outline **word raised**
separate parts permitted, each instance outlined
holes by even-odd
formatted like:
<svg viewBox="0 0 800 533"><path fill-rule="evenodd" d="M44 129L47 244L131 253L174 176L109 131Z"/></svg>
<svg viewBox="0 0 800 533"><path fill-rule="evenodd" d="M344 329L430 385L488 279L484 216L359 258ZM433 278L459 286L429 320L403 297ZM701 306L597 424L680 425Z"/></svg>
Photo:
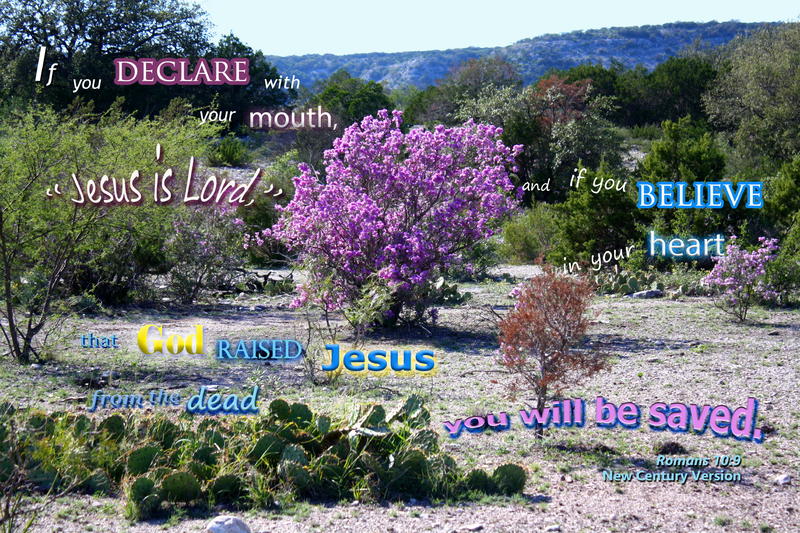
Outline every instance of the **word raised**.
<svg viewBox="0 0 800 533"><path fill-rule="evenodd" d="M666 256L676 258L692 258L706 257L710 255L722 255L725 238L720 234L702 239L702 246L701 239L692 237L687 239L675 238L666 241L651 231L648 240L648 252L650 256ZM660 247L660 254L655 250ZM715 245L716 251L712 251Z"/></svg>
<svg viewBox="0 0 800 533"><path fill-rule="evenodd" d="M91 332L87 335L83 335L80 337L81 341L81 347L86 348L119 348L116 335L109 337L99 336L95 337Z"/></svg>
<svg viewBox="0 0 800 533"><path fill-rule="evenodd" d="M163 327L149 324L140 328L137 337L137 343L140 350L145 354L164 353L165 348L170 354L177 354L185 350L188 354L198 354L203 355L203 328L199 325L195 326L195 332L185 337L177 334L172 334L164 340ZM154 331L158 333L158 337L153 339L150 331ZM152 348L149 342L152 340Z"/></svg>
<svg viewBox="0 0 800 533"><path fill-rule="evenodd" d="M226 396L219 393L215 393L206 398L206 394L207 390L205 386L201 386L198 394L191 396L186 405L186 411L195 414L256 414L260 411L257 406L259 387L255 385L251 394L240 399L236 394L231 393Z"/></svg>
<svg viewBox="0 0 800 533"><path fill-rule="evenodd" d="M730 182L695 182L693 186L694 192L694 198L687 198L688 183L684 182L659 182L655 184L648 182L637 182L638 195L637 208L676 208L680 209L695 208L722 208L726 199L731 208L736 208L746 195L745 208L763 208L763 200L761 194L762 182L741 182L735 185Z"/></svg>
<svg viewBox="0 0 800 533"><path fill-rule="evenodd" d="M185 58L166 58L157 60L152 58L133 59L129 58L114 59L115 73L114 84L119 85L129 85L133 84L150 85L160 84L165 85L246 85L250 82L249 71L249 60L245 58L235 58L231 59L215 58L207 61L203 58L198 59L193 71L190 72L190 60Z"/></svg>
<svg viewBox="0 0 800 533"><path fill-rule="evenodd" d="M302 344L294 340L279 340L275 339L271 340L266 339L258 340L243 340L237 341L235 349L231 347L232 342L224 339L219 339L216 343L216 355L217 359L225 360L234 359L257 360L275 360L279 361L288 360L298 359L303 352ZM292 346L296 349L291 350Z"/></svg>
<svg viewBox="0 0 800 533"><path fill-rule="evenodd" d="M322 370L331 371L344 370L359 375L367 373L386 373L390 371L409 374L416 372L428 374L434 369L436 364L434 352L430 350L423 350L414 354L409 350L404 350L401 357L399 350L391 350L387 356L387 352L383 350L375 350L366 355L358 350L351 350L345 353L344 357L340 359L340 349L338 345L326 345L325 348L331 352L331 363L322 366Z"/></svg>

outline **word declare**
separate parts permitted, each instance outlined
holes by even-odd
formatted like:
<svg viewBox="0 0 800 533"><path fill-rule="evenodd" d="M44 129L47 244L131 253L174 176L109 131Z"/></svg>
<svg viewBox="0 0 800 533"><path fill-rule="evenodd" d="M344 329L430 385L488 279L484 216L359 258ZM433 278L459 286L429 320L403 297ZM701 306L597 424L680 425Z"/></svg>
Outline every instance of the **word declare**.
<svg viewBox="0 0 800 533"><path fill-rule="evenodd" d="M746 208L763 208L762 187L762 182L742 182L735 184L731 182L695 182L692 187L694 194L690 199L687 193L689 186L686 182L659 182L655 184L648 182L637 182L638 197L637 208L658 208L662 209L675 208L681 209L696 208L722 208L726 202L733 208L737 208L744 197Z"/></svg>
<svg viewBox="0 0 800 533"><path fill-rule="evenodd" d="M130 85L134 84L149 85L246 85L250 82L249 69L249 58L238 58L228 59L216 58L208 60L200 58L192 70L190 66L190 60L185 58L166 58L162 59L144 58L138 59L120 58L114 60L115 72L114 84L119 85Z"/></svg>

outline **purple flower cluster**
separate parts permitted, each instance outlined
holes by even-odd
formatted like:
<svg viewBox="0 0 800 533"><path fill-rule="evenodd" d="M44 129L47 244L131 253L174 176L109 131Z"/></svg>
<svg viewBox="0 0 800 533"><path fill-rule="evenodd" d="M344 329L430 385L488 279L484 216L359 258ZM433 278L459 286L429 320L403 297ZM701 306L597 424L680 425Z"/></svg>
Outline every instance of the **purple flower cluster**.
<svg viewBox="0 0 800 533"><path fill-rule="evenodd" d="M757 297L766 300L776 300L779 294L765 282L766 267L769 262L776 258L777 244L777 239L759 238L759 247L752 251L748 251L736 244L737 236L730 236L725 255L711 258L716 262L714 268L703 280L705 284L718 287L721 292L718 303L722 309L735 316L741 321L745 320L748 310Z"/></svg>
<svg viewBox="0 0 800 533"><path fill-rule="evenodd" d="M416 128L405 134L401 129L402 113L383 111L349 127L325 154L326 174L325 184L306 164L298 165L302 175L294 178L295 196L285 208L277 206L284 214L276 225L252 239L257 242L270 237L280 240L304 262L310 276L294 305L301 305L309 300L339 308L355 300L370 275L375 273L391 287L399 301L432 278L436 271L460 261L460 253L474 243L492 235L497 229L496 221L517 206L520 191L516 191L507 172L515 171L514 160L522 146L507 147L498 139L502 132L497 126L469 123L451 128L440 125L431 130Z"/></svg>

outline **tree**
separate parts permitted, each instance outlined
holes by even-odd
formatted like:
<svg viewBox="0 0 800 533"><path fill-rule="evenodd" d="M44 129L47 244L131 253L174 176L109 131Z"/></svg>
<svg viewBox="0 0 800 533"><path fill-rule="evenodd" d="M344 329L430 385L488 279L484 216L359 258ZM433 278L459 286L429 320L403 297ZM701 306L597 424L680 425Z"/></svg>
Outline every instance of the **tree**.
<svg viewBox="0 0 800 533"><path fill-rule="evenodd" d="M456 114L461 102L477 98L487 87L519 89L522 85L522 80L514 65L498 56L488 56L486 57L469 59L459 64L443 79L436 86L432 86L416 94L408 104L407 120L409 124L435 125L439 123L453 125L460 121Z"/></svg>
<svg viewBox="0 0 800 533"><path fill-rule="evenodd" d="M88 190L89 179L96 188L104 176L115 179L114 193L122 197L124 189L128 202L136 201L132 188L132 171L139 170L140 176L135 184L144 202L152 188L154 172L171 166L177 175L186 175L189 154L194 155L215 131L214 125L199 126L188 116L170 120L136 120L114 108L101 117L80 113L66 117L48 109L34 108L0 120L0 289L0 330L13 358L23 363L43 357L48 336L55 331L68 311L66 299L75 294L114 298L131 289L136 278L144 273L143 268L160 258L168 210L146 205L80 205L70 200L79 198L72 175ZM164 150L163 168L153 158L156 143L161 143ZM110 192L113 185L106 180L103 187Z"/></svg>
<svg viewBox="0 0 800 533"><path fill-rule="evenodd" d="M685 116L674 122L667 119L662 125L663 134L661 139L653 142L651 150L641 163L641 174L656 181L679 180L693 181L721 177L725 167L724 155L705 125L692 120L690 116Z"/></svg>
<svg viewBox="0 0 800 533"><path fill-rule="evenodd" d="M637 209L631 190L620 190L616 187L593 192L592 183L596 180L604 182L611 180L623 181L626 179L616 175L604 165L599 170L585 174L585 182L569 192L566 201L555 206L556 216L556 236L553 247L546 256L554 264L577 262L589 262L593 254L625 247L629 241L639 238L637 225L642 219L641 210Z"/></svg>
<svg viewBox="0 0 800 533"><path fill-rule="evenodd" d="M588 100L589 82L566 83L555 75L542 80L535 87L527 87L519 91L512 87L487 86L476 98L463 100L455 117L461 120L472 119L501 126L503 130L503 141L510 145L522 144L524 149L518 161L520 184L537 183L541 186L549 182L549 191L526 192L524 201L553 199L565 191L562 178L569 177L578 163L594 167L604 160L613 167L620 162L620 140L604 117L609 112L611 103L604 96Z"/></svg>
<svg viewBox="0 0 800 533"><path fill-rule="evenodd" d="M345 308L357 301L368 284L377 284L391 292L389 320L395 321L406 308L414 308L419 320L420 314L417 304L439 272L460 260L462 252L497 231L498 220L516 206L516 200L508 194L514 190L508 175L518 149L505 146L499 139L499 131L495 126L467 124L453 128L438 126L434 131L415 129L406 134L401 131L402 112L381 110L376 117L369 116L349 127L326 154L326 182L322 183L308 165L300 165L301 175L295 178L295 196L283 211L283 217L265 235L276 238L299 257L308 273L308 281L300 287L300 296L294 304L315 303L330 309Z"/></svg>
<svg viewBox="0 0 800 533"><path fill-rule="evenodd" d="M788 23L779 25L769 25L751 36L733 41L723 59L720 77L704 98L707 111L713 123L729 133L736 148L746 159L755 171L772 172L783 162L791 160L800 150L800 107L796 104L800 99L800 79L797 75L797 66L800 61L800 23Z"/></svg>
<svg viewBox="0 0 800 533"><path fill-rule="evenodd" d="M513 390L532 390L536 399L536 408L542 413L547 401L562 394L566 387L592 375L605 366L604 355L593 350L579 350L575 347L585 335L589 325L588 309L594 292L592 285L587 279L574 277L557 273L551 266L545 266L543 272L527 281L515 290L516 302L514 307L499 323L500 333L499 338L502 357L500 362L515 378L511 386ZM540 425L537 429L537 435L541 437L544 429Z"/></svg>
<svg viewBox="0 0 800 533"><path fill-rule="evenodd" d="M332 115L332 122L342 128L358 122L367 116L375 114L378 110L390 108L391 102L382 85L375 82L352 77L344 70L339 70L317 85L315 94L310 98L306 105L310 107L320 106ZM331 143L339 134L340 130L318 128L312 129L298 130L295 143L301 159L316 169L323 169L323 152L331 147Z"/></svg>
<svg viewBox="0 0 800 533"><path fill-rule="evenodd" d="M109 82L109 73L113 72L113 59L121 57L198 57L208 50L207 23L205 14L199 7L180 0L91 0L0 0L0 46L3 70L12 74L5 77L1 92L7 97L17 96L49 103L62 110L74 97L71 79L104 79L102 90L86 93L96 101L98 109L105 109L120 95L125 94L130 102L143 106L140 112L154 114L176 96L185 96L194 90L190 87L128 86L125 91ZM58 70L52 86L43 91L30 75L36 68L40 46L47 47L46 63L59 63Z"/></svg>
<svg viewBox="0 0 800 533"><path fill-rule="evenodd" d="M231 123L231 127L241 124L246 119L248 110L253 108L274 109L286 106L297 97L296 91L292 89L285 90L279 87L267 88L264 80L273 80L281 78L277 69L266 60L263 53L244 44L232 33L221 38L218 44L212 48L206 57L213 58L249 58L250 83L246 85L225 85L204 87L202 91L198 91L193 94L195 105L207 105L214 104L215 108L223 111L232 110L238 111Z"/></svg>

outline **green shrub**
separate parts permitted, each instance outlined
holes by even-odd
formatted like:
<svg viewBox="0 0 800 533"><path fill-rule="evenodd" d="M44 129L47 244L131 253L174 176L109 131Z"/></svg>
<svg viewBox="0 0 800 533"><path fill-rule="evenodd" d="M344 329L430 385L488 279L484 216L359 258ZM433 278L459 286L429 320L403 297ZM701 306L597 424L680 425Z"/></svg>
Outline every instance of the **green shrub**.
<svg viewBox="0 0 800 533"><path fill-rule="evenodd" d="M413 496L420 498L458 498L474 492L512 494L522 490L525 480L524 470L511 464L498 468L491 478L481 471L465 474L450 456L440 453L437 433L429 428L430 416L418 396L412 396L388 414L380 405L363 405L345 421L333 422L328 417L317 416L304 404L275 400L258 416L196 422L192 417L181 417L176 424L160 415L142 416L133 414L124 420L113 414L100 424L104 430L73 432L78 417L65 413L47 415L43 412L26 409L4 415L6 425L30 428L20 453L8 458L12 465L0 465L5 471L20 465L30 481L45 489L60 479L66 488L73 480L78 490L99 491L112 494L123 487L126 500L125 515L132 520L141 520L182 504L211 505L226 503L247 507L272 504L276 494L290 501L299 497L356 498L363 500Z"/></svg>
<svg viewBox="0 0 800 533"><path fill-rule="evenodd" d="M507 261L514 263L531 263L539 257L547 254L553 246L557 234L556 211L551 205L540 203L509 220L503 227L503 241L499 248L500 255Z"/></svg>
<svg viewBox="0 0 800 533"><path fill-rule="evenodd" d="M570 191L565 202L554 207L557 231L555 243L547 254L548 260L556 265L574 262L591 262L591 255L610 250L623 249L630 240L641 242L642 238L638 225L642 216L635 202L635 189L629 180L626 190L606 189L593 193L592 183L595 178L624 180L628 178L616 175L602 166L598 171L585 174L586 178L578 188Z"/></svg>
<svg viewBox="0 0 800 533"><path fill-rule="evenodd" d="M208 155L208 162L211 167L228 166L233 167L242 166L250 162L251 158L249 151L244 142L238 139L232 132L210 149Z"/></svg>
<svg viewBox="0 0 800 533"><path fill-rule="evenodd" d="M524 470L520 466L513 464L505 464L496 468L492 475L492 480L501 494L509 495L522 492L526 481L527 476Z"/></svg>
<svg viewBox="0 0 800 533"><path fill-rule="evenodd" d="M647 124L643 125L636 125L631 128L630 133L633 139L640 139L653 140L660 139L662 135L662 131L660 125L656 124Z"/></svg>
<svg viewBox="0 0 800 533"><path fill-rule="evenodd" d="M767 264L767 274L765 280L778 294L778 304L785 305L791 302L793 298L800 289L800 210L794 215L794 222L781 243L777 259Z"/></svg>

